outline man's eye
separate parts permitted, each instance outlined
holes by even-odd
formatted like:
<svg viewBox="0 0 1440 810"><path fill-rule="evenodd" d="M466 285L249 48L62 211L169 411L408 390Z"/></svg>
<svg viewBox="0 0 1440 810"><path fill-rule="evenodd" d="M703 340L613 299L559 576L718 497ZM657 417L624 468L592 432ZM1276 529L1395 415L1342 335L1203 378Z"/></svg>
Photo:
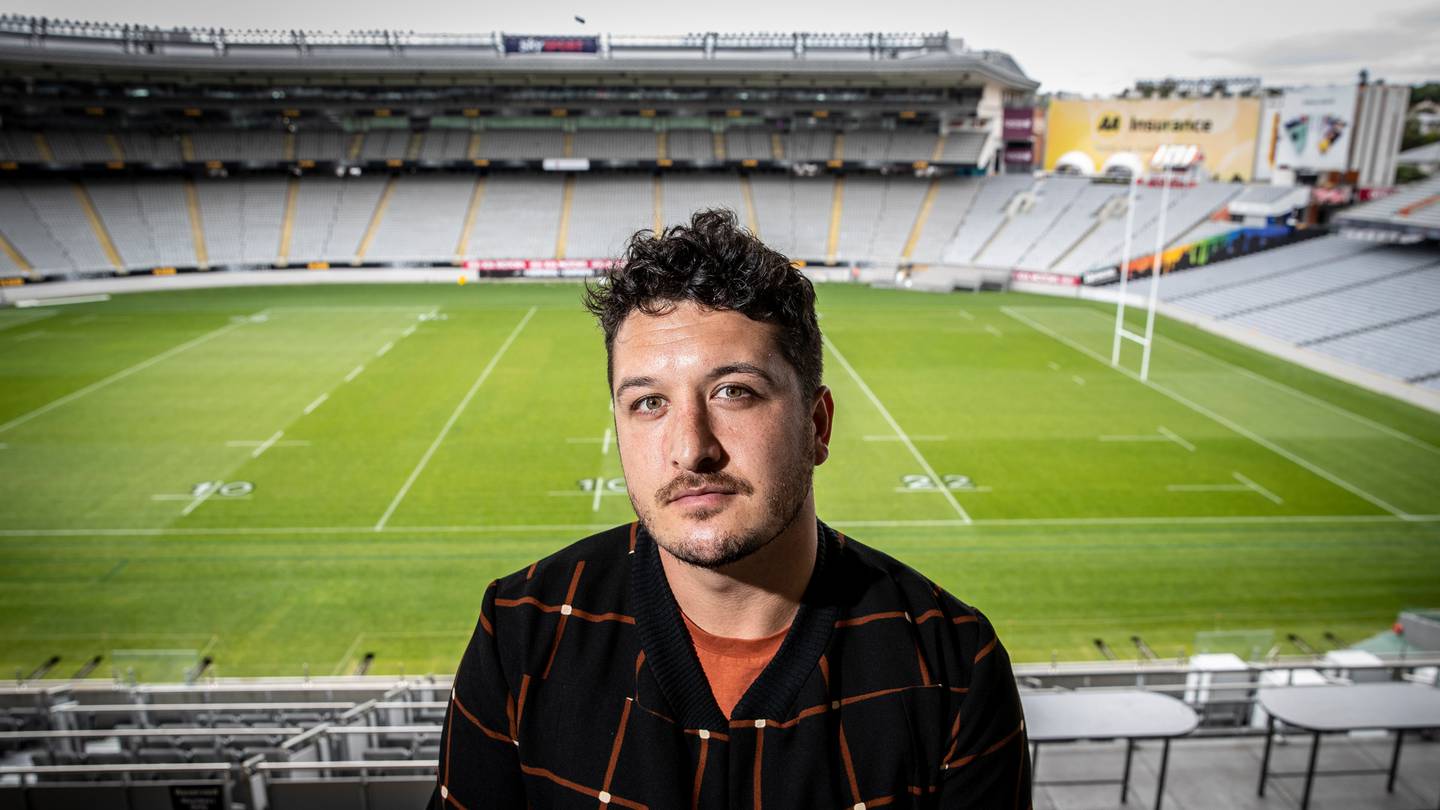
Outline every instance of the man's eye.
<svg viewBox="0 0 1440 810"><path fill-rule="evenodd" d="M658 396L651 395L637 399L631 408L639 412L652 412L657 410L663 405L663 399Z"/></svg>
<svg viewBox="0 0 1440 810"><path fill-rule="evenodd" d="M745 388L741 386L733 384L728 384L720 387L716 392L719 397L723 399L739 399L748 396L750 392Z"/></svg>

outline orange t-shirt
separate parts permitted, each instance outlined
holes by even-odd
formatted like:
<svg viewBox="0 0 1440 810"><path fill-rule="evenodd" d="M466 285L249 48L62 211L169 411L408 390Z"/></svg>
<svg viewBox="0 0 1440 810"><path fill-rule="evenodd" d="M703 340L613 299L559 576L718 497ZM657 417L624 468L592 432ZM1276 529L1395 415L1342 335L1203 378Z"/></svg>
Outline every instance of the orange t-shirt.
<svg viewBox="0 0 1440 810"><path fill-rule="evenodd" d="M696 625L681 612L695 648L699 662L710 684L712 692L723 714L729 719L736 704L775 655L788 632L788 627L770 636L757 639L738 639L711 635Z"/></svg>

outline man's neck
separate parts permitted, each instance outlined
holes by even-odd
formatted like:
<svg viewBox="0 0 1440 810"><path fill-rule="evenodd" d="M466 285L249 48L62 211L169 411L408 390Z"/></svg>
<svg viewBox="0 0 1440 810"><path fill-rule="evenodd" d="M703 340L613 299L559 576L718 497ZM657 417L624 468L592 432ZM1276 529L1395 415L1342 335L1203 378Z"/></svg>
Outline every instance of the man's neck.
<svg viewBox="0 0 1440 810"><path fill-rule="evenodd" d="M682 611L700 628L713 635L731 638L763 638L785 629L793 620L814 568L817 554L818 532L812 495L787 528L763 548L738 562L716 569L709 569L682 562L663 549L659 549L662 565L672 592Z"/></svg>

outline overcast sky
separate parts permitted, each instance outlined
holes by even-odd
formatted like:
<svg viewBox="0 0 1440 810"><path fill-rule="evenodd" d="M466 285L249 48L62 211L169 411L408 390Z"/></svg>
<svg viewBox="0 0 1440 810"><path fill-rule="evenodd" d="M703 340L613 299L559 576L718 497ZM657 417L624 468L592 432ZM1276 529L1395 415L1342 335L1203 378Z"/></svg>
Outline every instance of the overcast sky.
<svg viewBox="0 0 1440 810"><path fill-rule="evenodd" d="M1440 79L1440 3L1435 0L1156 0L992 0L823 0L819 2L760 0L713 0L705 3L599 0L360 0L21 0L0 0L0 11L50 17L166 25L339 30L387 28L428 32L510 31L520 33L681 33L693 31L948 31L976 48L1008 51L1045 90L1112 95L1142 78L1257 75L1270 85L1352 82L1359 68L1395 84Z"/></svg>

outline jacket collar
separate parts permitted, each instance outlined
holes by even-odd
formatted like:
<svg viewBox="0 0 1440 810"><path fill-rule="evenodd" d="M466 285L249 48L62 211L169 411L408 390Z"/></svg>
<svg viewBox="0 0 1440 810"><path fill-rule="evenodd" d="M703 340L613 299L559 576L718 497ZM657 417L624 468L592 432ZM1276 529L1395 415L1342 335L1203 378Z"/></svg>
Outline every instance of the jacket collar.
<svg viewBox="0 0 1440 810"><path fill-rule="evenodd" d="M688 728L724 729L729 724L718 706L697 657L662 566L657 544L641 524L637 529L632 565L631 590L637 627L647 663L678 722ZM834 559L839 547L838 537L832 529L817 520L819 544L813 573L792 625L775 656L733 709L732 719L786 719L799 694L827 647L840 610L831 590L828 561Z"/></svg>

